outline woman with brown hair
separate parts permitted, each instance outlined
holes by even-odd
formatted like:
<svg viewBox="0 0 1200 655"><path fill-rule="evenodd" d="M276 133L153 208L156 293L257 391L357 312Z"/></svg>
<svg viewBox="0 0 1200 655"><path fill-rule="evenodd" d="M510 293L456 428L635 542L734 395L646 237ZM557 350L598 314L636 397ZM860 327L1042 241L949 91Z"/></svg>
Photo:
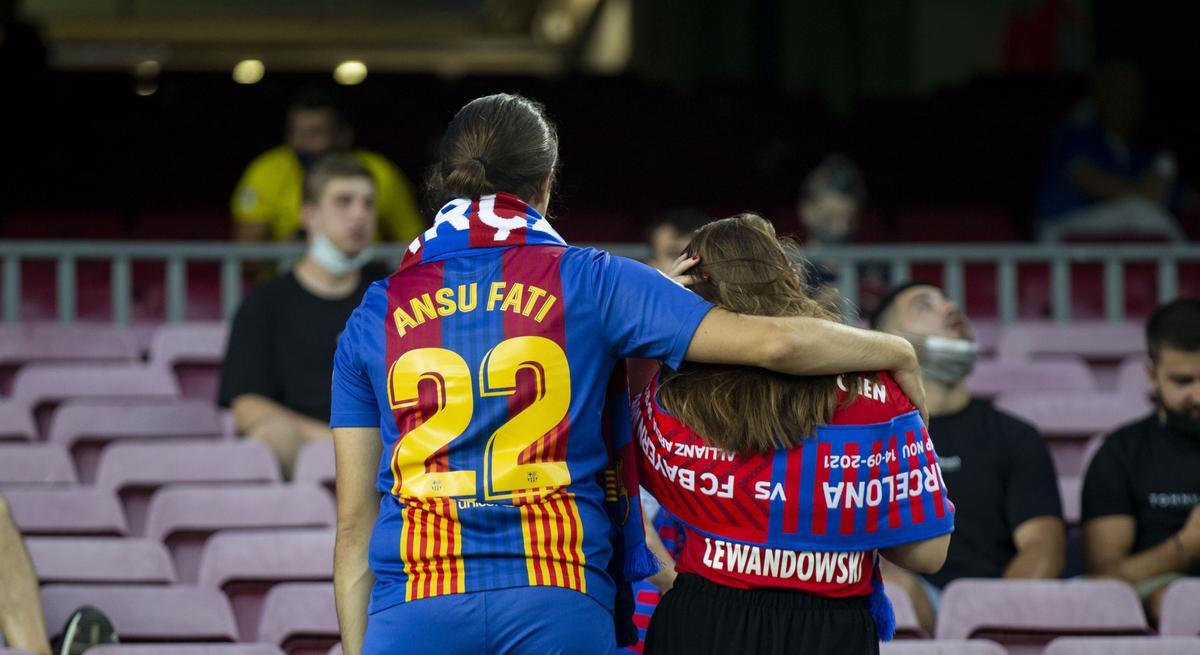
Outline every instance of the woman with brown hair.
<svg viewBox="0 0 1200 655"><path fill-rule="evenodd" d="M336 461L338 525L334 556L334 589L346 655L400 652L473 653L608 653L614 649L615 571L631 579L643 575L648 554L636 538L617 543L603 475L614 468L608 431L614 414L603 412L614 371L626 357L659 358L678 368L683 360L759 366L797 375L875 368L893 369L919 394L921 390L913 348L901 339L805 317L745 316L717 308L644 265L596 250L567 246L545 217L558 167L558 135L540 105L518 96L499 94L475 99L460 109L446 129L428 185L440 207L430 227L410 245L397 272L371 286L345 326L335 355L331 415ZM636 503L629 502L621 520L640 528Z"/></svg>
<svg viewBox="0 0 1200 655"><path fill-rule="evenodd" d="M641 483L683 524L684 544L675 565L678 577L653 614L644 652L660 655L718 653L877 653L879 639L890 639L894 619L882 591L876 552L900 566L927 573L941 568L953 526L953 506L947 499L933 448L915 407L888 373L794 377L741 366L686 363L674 370L665 368L632 403L637 437L643 456L639 462ZM770 223L751 213L708 223L695 233L676 270L700 296L724 309L746 315L835 319L834 315L807 295L786 243L779 241Z"/></svg>

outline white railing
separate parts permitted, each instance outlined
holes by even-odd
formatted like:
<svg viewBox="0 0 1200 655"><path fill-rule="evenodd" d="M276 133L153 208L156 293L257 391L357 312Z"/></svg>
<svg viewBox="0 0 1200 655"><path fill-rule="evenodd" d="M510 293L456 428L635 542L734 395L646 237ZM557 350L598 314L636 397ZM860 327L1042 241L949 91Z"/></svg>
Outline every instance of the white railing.
<svg viewBox="0 0 1200 655"><path fill-rule="evenodd" d="M1072 245L1068 246L951 244L947 245L907 245L837 247L808 250L805 254L815 260L832 263L838 273L839 287L851 308L857 303L858 271L862 264L883 264L889 267L891 281L908 280L913 264L941 264L942 282L948 296L961 304L965 298L964 264L980 262L996 266L996 315L1003 325L1016 321L1018 304L1018 264L1039 263L1050 266L1051 318L1062 323L1071 318L1071 265L1079 263L1099 263L1103 265L1105 316L1110 321L1123 321L1125 312L1124 266L1128 263L1157 263L1157 301L1174 299L1179 289L1178 263L1200 262L1200 246L1165 244L1129 245ZM3 318L9 324L20 322L22 301L21 263L28 260L56 261L56 300L58 321L69 323L75 321L77 301L76 263L80 261L107 261L111 267L111 321L122 325L130 323L132 300L132 265L133 261L165 262L166 319L173 322L185 319L187 298L187 264L195 262L219 262L222 316L231 317L241 297L244 264L248 262L271 262L286 266L303 254L302 243L236 244L225 242L96 242L74 241L0 241L0 271ZM618 255L640 258L650 254L643 244L593 244ZM402 245L390 244L379 248L380 256L397 264L404 250Z"/></svg>

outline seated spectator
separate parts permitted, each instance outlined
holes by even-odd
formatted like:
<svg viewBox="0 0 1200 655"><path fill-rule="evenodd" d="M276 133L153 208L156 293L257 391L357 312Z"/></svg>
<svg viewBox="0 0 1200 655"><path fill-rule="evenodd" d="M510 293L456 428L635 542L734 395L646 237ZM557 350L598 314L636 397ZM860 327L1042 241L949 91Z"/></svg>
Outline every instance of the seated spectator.
<svg viewBox="0 0 1200 655"><path fill-rule="evenodd" d="M805 179L797 205L797 214L805 235L805 247L812 248L849 245L860 227L860 214L867 195L865 183L860 171L851 160L840 154L830 154ZM808 265L810 286L814 297L824 305L840 309L841 299L837 289L838 272L832 263L816 261ZM887 273L883 265L859 266L860 306L870 312L886 289Z"/></svg>
<svg viewBox="0 0 1200 655"><path fill-rule="evenodd" d="M332 151L349 151L372 174L376 185L376 211L379 223L377 234L384 239L408 242L424 227L409 183L401 171L380 154L360 149L350 150L354 133L332 96L313 90L305 92L294 100L288 109L284 144L271 149L255 158L245 170L232 198L235 239L239 241L291 240L301 237L302 183L306 172L318 157Z"/></svg>
<svg viewBox="0 0 1200 655"><path fill-rule="evenodd" d="M1170 212L1178 208L1183 198L1182 188L1176 179L1175 161L1170 152L1153 147L1139 138L1144 106L1143 81L1137 70L1126 62L1106 63L1095 75L1092 98L1084 102L1054 135L1043 176L1038 207L1040 238L1050 243L1070 236L1145 235L1184 241L1184 233Z"/></svg>
<svg viewBox="0 0 1200 655"><path fill-rule="evenodd" d="M1133 584L1145 602L1148 615L1157 623L1164 593L1169 583L1183 576L1200 576L1200 299L1175 300L1154 312L1147 325L1148 374L1158 407L1150 416L1120 428L1107 437L1087 468L1082 495L1084 563L1089 574L1117 577Z"/></svg>
<svg viewBox="0 0 1200 655"><path fill-rule="evenodd" d="M976 353L972 328L966 316L936 285L912 281L890 290L871 319L871 327L905 337L916 345L926 389L930 415L929 432L939 456L944 480L957 509L956 528L944 567L938 573L919 577L893 568L885 571L885 581L908 591L923 626L932 633L934 616L942 589L957 578L1057 578L1065 563L1065 530L1055 472L1048 448L1036 428L998 410L984 400L972 398L964 382L973 369Z"/></svg>
<svg viewBox="0 0 1200 655"><path fill-rule="evenodd" d="M51 655L51 647L48 639L39 591L38 580L20 534L11 517L8 503L0 495L0 649L5 647L25 650L35 655ZM117 638L109 619L93 607L85 607L77 610L70 616L64 628L60 642L54 651L55 655L80 655L91 646L104 643L117 643Z"/></svg>
<svg viewBox="0 0 1200 655"><path fill-rule="evenodd" d="M678 208L669 211L653 220L647 232L649 244L652 250L651 259L648 264L664 272L669 271L690 240L693 232L711 219L695 208Z"/></svg>
<svg viewBox="0 0 1200 655"><path fill-rule="evenodd" d="M388 274L384 267L367 264L376 224L375 185L367 168L353 155L330 153L311 166L305 182L305 201L301 211L309 242L307 255L290 270L259 286L244 299L234 319L221 372L219 404L232 408L238 432L268 444L277 455L287 476L301 447L306 442L333 438L328 425L330 410L330 381L337 338L370 283Z"/></svg>

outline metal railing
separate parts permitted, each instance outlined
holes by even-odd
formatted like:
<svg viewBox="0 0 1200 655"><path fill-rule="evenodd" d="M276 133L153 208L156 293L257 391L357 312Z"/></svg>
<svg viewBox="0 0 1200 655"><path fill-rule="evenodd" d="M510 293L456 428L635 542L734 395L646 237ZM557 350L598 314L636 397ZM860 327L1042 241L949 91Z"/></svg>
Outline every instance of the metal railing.
<svg viewBox="0 0 1200 655"><path fill-rule="evenodd" d="M1124 266L1128 263L1156 262L1158 302L1175 298L1179 287L1179 263L1200 262L1200 246L1165 244L1131 245L1072 245L1068 246L951 244L832 247L804 251L810 259L834 266L838 276L838 285L850 308L856 307L860 267L864 264L887 265L892 282L908 279L914 264L940 264L946 294L962 305L966 295L964 265L971 263L993 264L996 268L997 317L1003 325L1016 321L1018 305L1018 265L1029 262L1049 265L1051 318L1062 323L1071 318L1071 265L1079 263L1102 263L1105 315L1108 321L1123 321L1125 312ZM21 273L22 261L53 260L56 267L56 306L58 321L68 323L75 321L77 305L76 264L81 261L107 261L111 268L111 321L126 326L132 318L133 261L164 262L164 281L167 321L184 321L187 304L187 265L192 262L216 262L219 266L221 316L231 318L241 298L244 266L247 262L274 262L284 268L304 254L304 246L298 243L236 244L225 242L96 242L74 241L0 241L0 271L3 318L9 325L21 321L22 294ZM635 258L647 257L649 250L644 244L592 244L615 254ZM389 244L376 249L380 257L398 264L405 248L400 244Z"/></svg>

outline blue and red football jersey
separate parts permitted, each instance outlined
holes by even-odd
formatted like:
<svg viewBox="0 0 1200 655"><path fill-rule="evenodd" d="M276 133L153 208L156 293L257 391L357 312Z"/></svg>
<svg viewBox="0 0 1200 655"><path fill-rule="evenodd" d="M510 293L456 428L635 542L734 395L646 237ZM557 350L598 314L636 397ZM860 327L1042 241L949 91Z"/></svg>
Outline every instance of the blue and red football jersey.
<svg viewBox="0 0 1200 655"><path fill-rule="evenodd" d="M614 526L604 508L603 471L609 459L602 425L606 388L615 365L626 357L654 358L678 366L709 304L647 266L598 251L567 246L541 215L514 196L503 194L450 202L437 215L435 225L414 241L397 273L372 285L344 328L335 359L331 427L380 427L383 446L376 487L383 496L369 552L376 580L370 611L426 597L520 586L556 586L587 593L611 611L615 588L607 572Z"/></svg>

